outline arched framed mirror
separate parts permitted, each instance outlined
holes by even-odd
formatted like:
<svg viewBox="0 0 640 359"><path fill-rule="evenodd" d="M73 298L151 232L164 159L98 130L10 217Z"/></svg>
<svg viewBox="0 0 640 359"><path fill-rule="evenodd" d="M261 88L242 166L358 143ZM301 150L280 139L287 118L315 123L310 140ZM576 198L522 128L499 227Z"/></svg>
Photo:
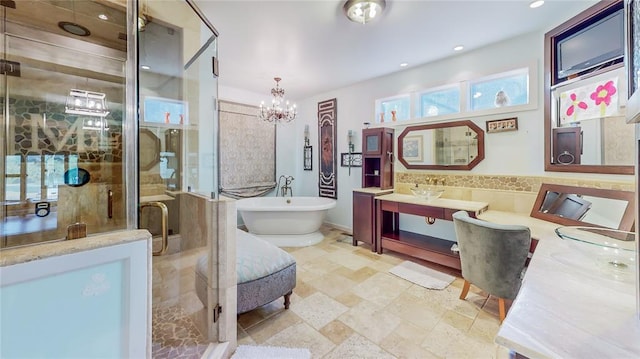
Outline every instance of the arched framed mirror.
<svg viewBox="0 0 640 359"><path fill-rule="evenodd" d="M444 123L410 126L404 129L398 138L398 160L408 169L432 169L469 170L473 168L484 159L484 131L470 120L465 120Z"/></svg>

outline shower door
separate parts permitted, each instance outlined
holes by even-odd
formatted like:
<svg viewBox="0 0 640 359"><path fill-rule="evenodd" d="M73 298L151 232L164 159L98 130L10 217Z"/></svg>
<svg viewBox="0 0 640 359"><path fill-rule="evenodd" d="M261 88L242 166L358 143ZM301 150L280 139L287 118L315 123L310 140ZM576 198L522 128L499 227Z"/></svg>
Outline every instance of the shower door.
<svg viewBox="0 0 640 359"><path fill-rule="evenodd" d="M202 355L212 341L218 341L218 329L213 317L218 279L217 258L218 207L216 177L217 79L212 72L214 59L217 55L217 35L214 28L198 13L195 6L184 0L170 0L160 2L140 1L140 24L138 33L139 123L139 164L140 228L147 228L154 236L152 319L152 352L154 358L167 358Z"/></svg>
<svg viewBox="0 0 640 359"><path fill-rule="evenodd" d="M2 14L2 74L0 168L0 248L31 244L76 236L127 228L123 169L124 147L122 143L125 101L125 82L126 40L101 40L102 27L109 26L109 31L126 32L126 8L119 9L88 1L18 1L12 6L0 6ZM93 33L86 37L66 32L57 26L58 21L74 20ZM109 14L109 20L98 20L97 12Z"/></svg>

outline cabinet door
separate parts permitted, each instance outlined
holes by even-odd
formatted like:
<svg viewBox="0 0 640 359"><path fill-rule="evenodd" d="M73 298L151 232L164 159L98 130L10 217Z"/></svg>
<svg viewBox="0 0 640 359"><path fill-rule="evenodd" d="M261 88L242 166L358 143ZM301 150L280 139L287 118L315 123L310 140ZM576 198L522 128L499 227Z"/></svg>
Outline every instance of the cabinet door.
<svg viewBox="0 0 640 359"><path fill-rule="evenodd" d="M381 189L388 189L393 188L394 184L394 154L393 150L394 146L394 136L393 131L385 131L384 135L382 152L381 167L381 176L382 176L380 185Z"/></svg>
<svg viewBox="0 0 640 359"><path fill-rule="evenodd" d="M581 127L570 127L566 128L555 128L552 130L553 136L553 163L558 164L580 164L582 152L582 134Z"/></svg>
<svg viewBox="0 0 640 359"><path fill-rule="evenodd" d="M383 141L382 134L384 129L378 128L374 129L367 129L363 130L363 147L362 145L364 155L378 155L382 154Z"/></svg>
<svg viewBox="0 0 640 359"><path fill-rule="evenodd" d="M357 241L365 242L371 245L372 252L376 250L374 243L374 195L357 192L353 192L353 233L354 245L357 245Z"/></svg>

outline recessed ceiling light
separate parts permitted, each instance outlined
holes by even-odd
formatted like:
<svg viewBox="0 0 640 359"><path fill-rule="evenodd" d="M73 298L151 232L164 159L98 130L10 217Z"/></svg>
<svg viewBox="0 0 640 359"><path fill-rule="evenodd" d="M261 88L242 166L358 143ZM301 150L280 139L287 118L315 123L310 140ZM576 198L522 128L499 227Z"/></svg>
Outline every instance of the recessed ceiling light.
<svg viewBox="0 0 640 359"><path fill-rule="evenodd" d="M401 67L405 67L408 66L408 63L404 62L402 64L401 62L399 66Z"/></svg>
<svg viewBox="0 0 640 359"><path fill-rule="evenodd" d="M481 92L477 92L473 94L473 98L476 99L482 96L482 93Z"/></svg>
<svg viewBox="0 0 640 359"><path fill-rule="evenodd" d="M141 68L144 70L149 70L150 68L150 66L146 65L141 65Z"/></svg>
<svg viewBox="0 0 640 359"><path fill-rule="evenodd" d="M529 5L530 8L537 8L543 5L545 1L543 0L534 0L536 1L532 1Z"/></svg>
<svg viewBox="0 0 640 359"><path fill-rule="evenodd" d="M92 33L87 28L81 25L74 23L63 21L62 21L58 23L58 25L61 29L69 33L79 36L88 36Z"/></svg>
<svg viewBox="0 0 640 359"><path fill-rule="evenodd" d="M99 14L98 17L99 19L104 20L108 20L108 16L104 14Z"/></svg>
<svg viewBox="0 0 640 359"><path fill-rule="evenodd" d="M367 23L375 18L377 14L382 12L386 5L386 0L347 0L343 6L343 10L346 16L352 21L363 24Z"/></svg>
<svg viewBox="0 0 640 359"><path fill-rule="evenodd" d="M452 49L455 51L460 51L464 49L464 46L460 45L456 46Z"/></svg>

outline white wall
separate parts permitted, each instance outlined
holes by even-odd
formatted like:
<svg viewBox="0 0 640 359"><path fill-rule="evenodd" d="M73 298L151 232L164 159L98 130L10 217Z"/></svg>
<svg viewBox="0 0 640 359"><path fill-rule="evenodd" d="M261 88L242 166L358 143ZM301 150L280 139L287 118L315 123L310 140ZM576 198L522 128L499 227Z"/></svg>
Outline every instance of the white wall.
<svg viewBox="0 0 640 359"><path fill-rule="evenodd" d="M283 154L288 157L278 157L278 161L295 162L297 173L297 186L302 185L303 195L317 195L318 160L317 129L317 102L337 97L337 152L347 152L347 134L350 129L360 134L364 121L374 122L374 104L377 99L468 80L496 73L529 66L533 67L532 97L535 108L531 110L482 116L466 117L485 130L485 121L518 116L518 131L492 134L485 134L485 159L470 172L477 174L485 174L572 177L586 176L583 174L561 173L544 173L544 132L543 77L544 35L546 30L521 36L473 51L465 52L447 59L409 69L311 97L298 103L299 117L296 123L295 147L301 150ZM349 169L338 166L338 206L329 212L327 221L345 228L352 228L352 189L361 186L361 168L351 169L351 176L347 175ZM314 167L312 172L302 171L303 128L309 123L311 142L314 147ZM620 176L606 175L588 175L608 179L620 179ZM356 151L361 151L361 134L356 139ZM396 126L396 139L405 126ZM403 166L396 160L395 170L404 170ZM467 171L448 171L448 173L467 173Z"/></svg>
<svg viewBox="0 0 640 359"><path fill-rule="evenodd" d="M277 149L278 174L295 174L294 191L295 195L318 196L318 153L317 102L337 98L338 205L328 213L327 221L349 230L352 226L352 189L361 187L361 168L351 168L351 176L346 167L340 167L339 153L348 151L348 130L355 130L356 135L354 139L356 153L361 151L361 131L364 122L375 122L375 100L382 98L478 78L500 72L526 67L532 67L532 97L534 108L530 110L482 116L465 117L485 129L485 121L510 117L518 117L518 131L490 134L485 134L485 159L470 172L480 174L569 177L584 177L586 174L562 173L545 173L544 168L544 129L543 82L544 31L528 34L472 51L462 53L443 60L419 66L310 97L298 102L298 117L291 128L279 129ZM304 139L304 127L309 124L310 140L313 147L313 171L303 171L302 151ZM614 179L629 178L611 175L587 175L593 178ZM250 99L250 103L259 104L268 94ZM227 93L234 96L240 92L225 91L220 87L221 99ZM396 127L396 139L406 125ZM395 170L404 170L402 164L396 161ZM469 173L466 171L449 171L446 173ZM351 63L344 66L356 66Z"/></svg>
<svg viewBox="0 0 640 359"><path fill-rule="evenodd" d="M305 195L317 195L317 102L337 97L337 152L347 152L347 133L350 128L360 134L364 121L374 122L374 104L376 99L458 82L532 65L539 74L537 82L542 83L543 34L537 33L524 36L432 63L409 69L308 98L298 104L300 117L296 125L296 147L302 148L302 133L305 124L309 124L312 144L314 148L314 170L310 172L302 171L302 157L296 152L288 155L296 157L277 159L285 161L295 161L298 175ZM518 117L519 131L486 135L485 158L472 172L484 174L505 174L538 175L543 173L543 114L541 94L536 101L537 109L526 112L471 118L479 127L485 128L485 120L514 116ZM351 203L351 189L361 187L361 168L352 169L349 177L348 168L338 167L338 206L329 213L327 221L351 229L352 208ZM361 151L361 134L356 137L356 151ZM404 127L397 126L396 139ZM404 168L396 161L396 171Z"/></svg>

